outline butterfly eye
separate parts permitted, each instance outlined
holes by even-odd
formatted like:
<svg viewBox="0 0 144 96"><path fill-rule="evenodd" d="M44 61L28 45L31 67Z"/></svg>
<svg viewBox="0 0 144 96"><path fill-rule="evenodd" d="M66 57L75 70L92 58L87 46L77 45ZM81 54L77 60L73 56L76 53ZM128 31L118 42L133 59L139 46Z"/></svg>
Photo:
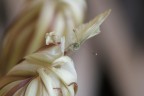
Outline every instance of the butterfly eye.
<svg viewBox="0 0 144 96"><path fill-rule="evenodd" d="M73 47L74 50L78 50L80 46L80 44L79 43L75 43L74 42Z"/></svg>

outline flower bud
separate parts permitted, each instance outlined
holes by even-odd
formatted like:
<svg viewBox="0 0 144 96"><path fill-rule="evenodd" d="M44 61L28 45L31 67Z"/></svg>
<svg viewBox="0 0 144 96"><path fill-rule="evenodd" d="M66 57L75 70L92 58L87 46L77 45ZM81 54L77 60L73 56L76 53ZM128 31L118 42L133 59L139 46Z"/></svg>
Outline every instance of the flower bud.
<svg viewBox="0 0 144 96"><path fill-rule="evenodd" d="M45 48L37 52L32 54L25 57L23 61L22 61L8 72L8 73L0 82L0 96L7 96L11 95L16 96L75 96L77 88L77 75L75 70L73 61L67 56L63 56L63 55L60 49L62 47L59 45L48 45L49 48Z"/></svg>

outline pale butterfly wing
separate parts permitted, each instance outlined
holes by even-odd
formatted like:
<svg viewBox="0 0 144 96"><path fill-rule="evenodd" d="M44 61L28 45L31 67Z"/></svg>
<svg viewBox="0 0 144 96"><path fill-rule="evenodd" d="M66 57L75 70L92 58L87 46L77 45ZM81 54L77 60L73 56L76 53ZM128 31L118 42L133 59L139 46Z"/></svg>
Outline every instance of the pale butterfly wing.
<svg viewBox="0 0 144 96"><path fill-rule="evenodd" d="M90 38L100 33L100 26L108 16L110 14L111 10L109 9L110 10L106 11L103 13L97 16L91 21L76 28L74 30L77 36L79 42L81 43Z"/></svg>

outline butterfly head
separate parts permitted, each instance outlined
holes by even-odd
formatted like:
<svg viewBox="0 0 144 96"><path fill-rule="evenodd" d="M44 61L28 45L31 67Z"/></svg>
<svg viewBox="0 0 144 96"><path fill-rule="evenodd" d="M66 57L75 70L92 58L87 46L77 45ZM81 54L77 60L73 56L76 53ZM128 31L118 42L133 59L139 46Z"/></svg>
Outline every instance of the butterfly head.
<svg viewBox="0 0 144 96"><path fill-rule="evenodd" d="M73 50L78 50L80 46L80 43L76 42L77 43L72 44Z"/></svg>

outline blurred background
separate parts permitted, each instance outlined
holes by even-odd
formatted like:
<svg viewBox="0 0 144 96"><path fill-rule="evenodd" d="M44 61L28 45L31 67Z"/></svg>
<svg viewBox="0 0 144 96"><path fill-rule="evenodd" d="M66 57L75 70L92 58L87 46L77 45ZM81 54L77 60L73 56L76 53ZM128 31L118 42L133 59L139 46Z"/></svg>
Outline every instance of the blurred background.
<svg viewBox="0 0 144 96"><path fill-rule="evenodd" d="M144 18L143 19L144 14L143 10L144 4L142 0L87 0L88 9L86 13L86 18L85 22L90 20L100 13L110 8L112 10L111 14L101 27L101 34L93 38L87 42L81 47L79 51L77 51L73 54L73 58L76 64L76 68L78 73L78 78L79 90L77 96L144 96L144 43L143 45L144 37L144 30L143 26ZM22 0L17 4L17 0L0 0L0 42L1 42L4 34L4 30L11 20L21 11L22 7Z"/></svg>

